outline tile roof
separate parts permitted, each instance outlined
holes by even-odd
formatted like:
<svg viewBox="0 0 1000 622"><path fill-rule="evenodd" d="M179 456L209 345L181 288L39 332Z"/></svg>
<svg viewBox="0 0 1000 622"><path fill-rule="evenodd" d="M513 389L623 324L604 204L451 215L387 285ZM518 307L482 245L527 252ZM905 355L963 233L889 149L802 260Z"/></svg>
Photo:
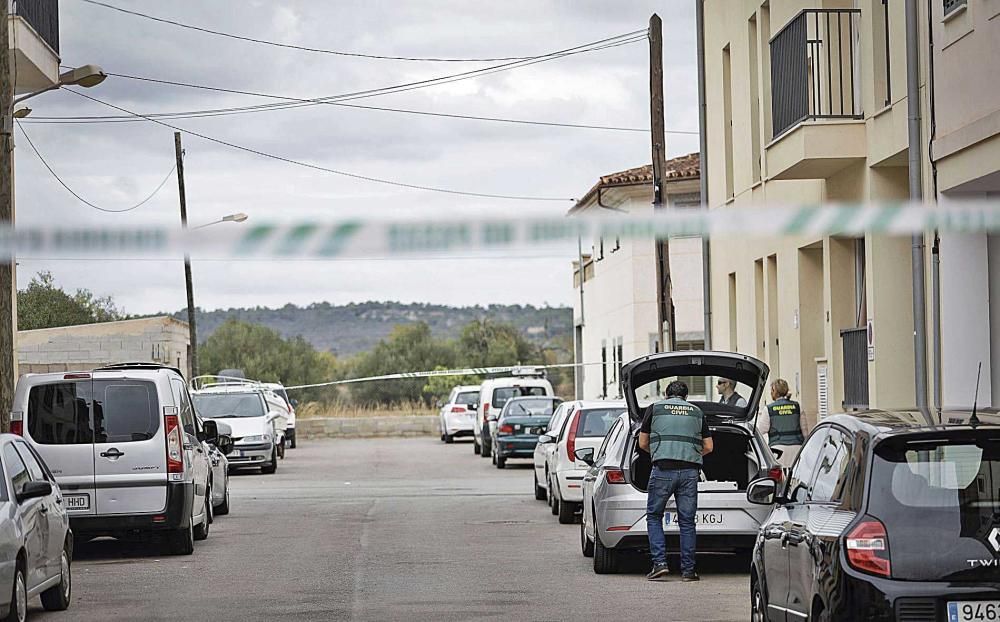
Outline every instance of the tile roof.
<svg viewBox="0 0 1000 622"><path fill-rule="evenodd" d="M632 168L622 171L601 176L598 182L577 203L571 211L578 209L602 188L649 184L653 182L652 164ZM663 179L670 180L676 180L697 179L700 174L700 153L693 153L667 160Z"/></svg>

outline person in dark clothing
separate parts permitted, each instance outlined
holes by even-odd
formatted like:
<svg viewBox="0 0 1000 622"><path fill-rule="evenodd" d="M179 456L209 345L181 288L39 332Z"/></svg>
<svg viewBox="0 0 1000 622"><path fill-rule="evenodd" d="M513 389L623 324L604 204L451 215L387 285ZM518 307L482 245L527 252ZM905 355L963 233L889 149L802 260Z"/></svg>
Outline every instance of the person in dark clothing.
<svg viewBox="0 0 1000 622"><path fill-rule="evenodd" d="M686 401L689 387L682 381L675 381L668 385L665 400L656 402L647 408L640 430L639 445L641 449L651 454L652 466L647 495L647 530L653 566L647 580L663 580L670 573L666 562L666 545L663 522L666 503L673 495L677 511L680 538L682 581L699 581L695 568L697 488L704 455L713 451L713 442L703 410Z"/></svg>
<svg viewBox="0 0 1000 622"><path fill-rule="evenodd" d="M743 407L747 406L746 399L736 391L736 382L730 379L724 378L719 378L717 382L717 388L720 394L720 398L719 403L732 406Z"/></svg>

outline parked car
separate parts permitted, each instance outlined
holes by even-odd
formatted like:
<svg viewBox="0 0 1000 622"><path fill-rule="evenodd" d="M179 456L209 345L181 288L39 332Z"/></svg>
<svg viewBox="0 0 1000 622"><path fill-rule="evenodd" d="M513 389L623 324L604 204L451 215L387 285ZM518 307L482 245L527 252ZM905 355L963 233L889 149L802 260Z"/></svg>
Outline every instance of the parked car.
<svg viewBox="0 0 1000 622"><path fill-rule="evenodd" d="M714 444L714 451L705 457L698 489L697 552L749 553L768 508L749 503L745 495L749 482L759 477L783 478L782 471L764 438L753 425L753 416L764 389L769 369L764 363L744 355L720 352L670 352L643 357L624 366L620 372L628 409L614 424L603 445L598 450L577 449L577 459L591 464L583 480L583 516L581 522L581 548L584 555L594 557L594 571L600 574L617 572L621 551L648 551L646 514L647 488L652 466L649 454L638 447L639 428L647 406L660 398L657 389L680 377L704 379L705 386L710 386L708 378L721 377L735 380L748 399L745 407L730 406L714 402L690 400L705 412ZM667 503L664 519L664 528L669 551L679 551L679 533L674 500Z"/></svg>
<svg viewBox="0 0 1000 622"><path fill-rule="evenodd" d="M548 490L548 457L555 448L555 444L550 442L537 442L533 451L533 462L534 470L533 487L536 500L549 501ZM545 434L553 435L553 431L560 429L566 417L572 410L570 405L577 402L562 402L555 410L546 428Z"/></svg>
<svg viewBox="0 0 1000 622"><path fill-rule="evenodd" d="M472 436L476 410L479 402L479 385L460 385L452 389L446 402L440 404L439 419L439 426L441 434L441 440L447 443L452 443L455 438Z"/></svg>
<svg viewBox="0 0 1000 622"><path fill-rule="evenodd" d="M211 512L210 461L201 441L214 441L218 435L214 421L199 422L180 370L154 363L124 363L81 372L29 374L18 379L10 425L42 456L59 483L74 534L81 539L132 534L160 536L171 554L192 554L195 540L208 538Z"/></svg>
<svg viewBox="0 0 1000 622"><path fill-rule="evenodd" d="M212 471L212 509L213 515L228 515L230 511L229 476L229 464L227 456L233 450L232 432L230 427L227 423L217 421L218 437L214 442L206 442L205 447L208 452Z"/></svg>
<svg viewBox="0 0 1000 622"><path fill-rule="evenodd" d="M944 620L959 622L1000 619L1000 426L929 424L938 419L935 413L912 411L871 411L827 417L812 431L783 485L765 478L751 483L746 498L770 510L757 537L751 572L752 613L759 619L773 618L835 620ZM956 414L945 412L940 420L947 421Z"/></svg>
<svg viewBox="0 0 1000 622"><path fill-rule="evenodd" d="M480 399L473 427L474 439L473 448L475 453L487 459L491 456L491 438L496 426L495 421L489 422L489 413L500 410L510 398L526 396L554 396L551 384L544 376L544 372L533 368L524 368L513 371L510 377L487 379L480 387Z"/></svg>
<svg viewBox="0 0 1000 622"><path fill-rule="evenodd" d="M298 404L297 400L289 397L285 388L281 383L264 383L264 386L282 398L287 408L288 412L285 433L285 442L289 448L293 449L297 447L297 441L295 432L296 424L296 416L295 409Z"/></svg>
<svg viewBox="0 0 1000 622"><path fill-rule="evenodd" d="M273 474L277 469L279 457L283 455L283 435L288 412L281 398L259 383L252 381L237 382L232 380L216 383L209 376L195 379L194 386L198 387L191 394L199 414L207 420L223 420L232 428L233 451L227 456L231 470L246 468L260 468L262 474Z"/></svg>
<svg viewBox="0 0 1000 622"><path fill-rule="evenodd" d="M554 411L562 401L556 397L521 397L508 400L496 418L496 432L493 436L492 445L493 464L499 469L504 469L509 458L533 458L535 448L541 435L545 433ZM491 413L490 418L495 417Z"/></svg>
<svg viewBox="0 0 1000 622"><path fill-rule="evenodd" d="M583 479L589 467L585 462L577 458L576 451L583 448L598 448L611 426L625 409L625 402L621 400L605 400L601 401L580 401L568 402L568 410L558 429L551 429L537 440L539 444L553 445L552 450L547 453L546 474L549 504L553 514L558 516L561 524L572 524L583 501Z"/></svg>
<svg viewBox="0 0 1000 622"><path fill-rule="evenodd" d="M64 610L69 607L72 595L72 572L73 537L62 494L54 477L42 458L21 437L11 434L0 434L0 462L3 468L0 484L0 615L5 620L24 620L29 600L38 595L45 610L52 611Z"/></svg>

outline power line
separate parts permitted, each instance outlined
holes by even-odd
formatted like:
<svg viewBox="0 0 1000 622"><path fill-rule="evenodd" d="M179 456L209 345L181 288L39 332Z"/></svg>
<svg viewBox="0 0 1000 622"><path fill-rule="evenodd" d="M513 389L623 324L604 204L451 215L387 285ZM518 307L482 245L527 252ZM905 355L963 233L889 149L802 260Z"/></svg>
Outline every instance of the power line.
<svg viewBox="0 0 1000 622"><path fill-rule="evenodd" d="M111 209L99 206L87 200L75 191L59 176L42 155L18 120L18 126L29 145L36 156L58 183L72 195L81 202L99 211L110 213L122 213L131 211L137 209L145 204L149 201L163 188L174 172L176 165L172 168L156 188L144 199L138 203L130 207L122 209Z"/></svg>
<svg viewBox="0 0 1000 622"><path fill-rule="evenodd" d="M355 179L399 187L456 195L509 200L550 201L558 201L563 202L576 201L572 198L493 194L464 191L438 187L414 184L359 174L321 166L262 151L230 142L201 133L170 124L158 119L147 117L111 103L100 100L75 89L66 89L67 91L84 98L122 112L143 118L153 123L200 138L204 140L263 157L310 169L334 174Z"/></svg>
<svg viewBox="0 0 1000 622"><path fill-rule="evenodd" d="M467 58L423 57L382 55L354 52L350 52L289 44L252 37L244 36L185 23L126 9L96 0L80 0L85 3L113 10L125 14L207 34L258 44L309 52L341 56L383 60L453 63L462 62L496 62L529 60L534 56L519 57Z"/></svg>

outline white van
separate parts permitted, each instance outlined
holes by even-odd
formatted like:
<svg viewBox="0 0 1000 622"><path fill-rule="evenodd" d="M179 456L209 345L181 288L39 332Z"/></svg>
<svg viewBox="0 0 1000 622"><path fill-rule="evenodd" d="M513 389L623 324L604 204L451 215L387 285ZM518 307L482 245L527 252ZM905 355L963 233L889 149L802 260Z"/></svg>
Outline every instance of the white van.
<svg viewBox="0 0 1000 622"><path fill-rule="evenodd" d="M283 399L260 383L250 380L239 382L228 380L217 383L211 375L194 379L192 397L199 415L207 420L223 420L232 428L233 451L227 456L231 470L242 468L260 468L262 474L273 474L278 468L278 459L284 457L284 435L288 418L288 408Z"/></svg>
<svg viewBox="0 0 1000 622"><path fill-rule="evenodd" d="M494 378L484 381L480 387L479 403L473 427L474 444L474 453L486 458L491 456L491 443L496 424L496 420L506 402L513 397L534 396L554 396L552 384L544 377L544 372L533 368L522 368L513 370L511 377Z"/></svg>
<svg viewBox="0 0 1000 622"><path fill-rule="evenodd" d="M198 422L181 371L153 363L123 363L89 371L24 375L17 383L11 415L11 431L22 436L45 460L61 488L74 535L81 538L146 533L160 534L170 554L192 554L195 540L207 538L211 519L211 476L209 457L201 441L216 442L219 433L214 422Z"/></svg>

